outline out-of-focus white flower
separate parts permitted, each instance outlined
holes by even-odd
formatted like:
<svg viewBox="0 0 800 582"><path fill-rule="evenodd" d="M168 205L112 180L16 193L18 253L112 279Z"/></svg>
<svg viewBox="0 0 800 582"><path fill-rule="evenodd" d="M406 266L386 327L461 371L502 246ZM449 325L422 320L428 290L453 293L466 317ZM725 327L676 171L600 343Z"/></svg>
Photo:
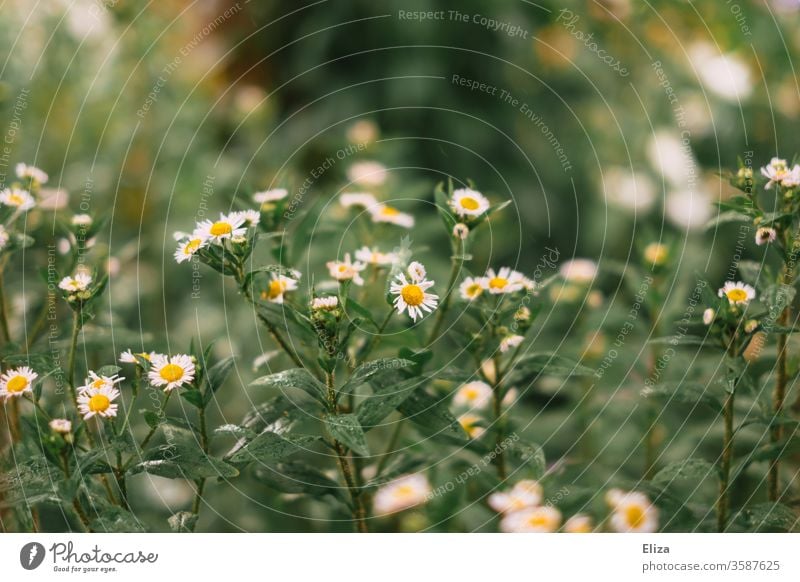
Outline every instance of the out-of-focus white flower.
<svg viewBox="0 0 800 582"><path fill-rule="evenodd" d="M714 309L710 308L706 308L703 313L703 321L705 325L711 325L715 318L716 313Z"/></svg>
<svg viewBox="0 0 800 582"><path fill-rule="evenodd" d="M254 193L252 197L254 202L262 205L278 201L284 199L288 196L288 189L278 188Z"/></svg>
<svg viewBox="0 0 800 582"><path fill-rule="evenodd" d="M63 189L41 189L39 192L39 208L47 210L59 210L67 207L69 196L68 192Z"/></svg>
<svg viewBox="0 0 800 582"><path fill-rule="evenodd" d="M379 515L394 513L425 503L431 492L431 488L427 478L424 474L409 474L401 477L379 488L374 497L374 512Z"/></svg>
<svg viewBox="0 0 800 582"><path fill-rule="evenodd" d="M0 251L5 248L10 238L9 234L3 225L0 225Z"/></svg>
<svg viewBox="0 0 800 582"><path fill-rule="evenodd" d="M28 211L36 206L35 200L28 191L15 187L0 190L0 203L1 203L7 206L16 208L21 211Z"/></svg>
<svg viewBox="0 0 800 582"><path fill-rule="evenodd" d="M459 387L455 394L453 401L454 405L458 407L467 407L473 409L483 409L487 407L492 397L492 388L486 383L482 381L471 381Z"/></svg>
<svg viewBox="0 0 800 582"><path fill-rule="evenodd" d="M349 142L355 144L368 144L373 142L378 139L380 133L377 124L370 120L363 119L355 122L347 129L346 135Z"/></svg>
<svg viewBox="0 0 800 582"><path fill-rule="evenodd" d="M702 42L694 45L689 49L689 57L704 87L727 101L736 102L747 99L752 92L753 86L749 67L737 56L730 53L718 54L718 49L709 43Z"/></svg>
<svg viewBox="0 0 800 582"><path fill-rule="evenodd" d="M384 253L375 247L371 248L364 246L355 251L355 257L357 260L369 265L378 266L386 266L391 265L399 259L395 253Z"/></svg>
<svg viewBox="0 0 800 582"><path fill-rule="evenodd" d="M21 179L30 179L41 185L47 183L49 178L47 173L38 168L22 163L18 163L15 168L17 177Z"/></svg>
<svg viewBox="0 0 800 582"><path fill-rule="evenodd" d="M340 195L339 200L340 203L344 208L357 207L369 208L380 205L374 195L367 193L344 193Z"/></svg>
<svg viewBox="0 0 800 582"><path fill-rule="evenodd" d="M701 191L686 190L684 191L675 191L668 194L666 200L666 216L676 227L691 229L698 229L703 227L710 218L713 211L709 198L705 191Z"/></svg>
<svg viewBox="0 0 800 582"><path fill-rule="evenodd" d="M379 186L385 183L388 173L386 168L383 164L373 161L360 161L352 164L347 171L347 177L351 182L365 186Z"/></svg>
<svg viewBox="0 0 800 582"><path fill-rule="evenodd" d="M476 439L485 433L485 428L478 425L478 423L482 421L482 418L477 415L470 413L465 413L460 415L457 420L463 429L471 439Z"/></svg>
<svg viewBox="0 0 800 582"><path fill-rule="evenodd" d="M549 533L557 531L561 522L561 514L559 510L553 507L545 506L539 507L531 507L519 510L509 514L502 519L500 526L501 531L508 533Z"/></svg>
<svg viewBox="0 0 800 582"><path fill-rule="evenodd" d="M590 259L576 258L568 261L562 264L559 270L559 274L567 281L574 283L586 284L592 282L597 275L598 271L598 267L596 263Z"/></svg>
<svg viewBox="0 0 800 582"><path fill-rule="evenodd" d="M334 296L326 296L324 297L316 297L312 300L311 305L311 309L314 310L331 311L337 309L339 304L338 297Z"/></svg>
<svg viewBox="0 0 800 582"><path fill-rule="evenodd" d="M785 188L793 188L800 185L800 165L789 168L786 160L774 157L767 166L761 168L761 174L769 180L765 187L770 190L775 183Z"/></svg>
<svg viewBox="0 0 800 582"><path fill-rule="evenodd" d="M63 278L59 283L59 288L72 293L86 290L92 281L92 277L88 274L80 272L71 277L68 276Z"/></svg>
<svg viewBox="0 0 800 582"><path fill-rule="evenodd" d="M174 257L177 263L181 263L185 261L189 261L200 249L206 246L207 239L205 239L201 236L192 236L179 243L179 244L174 254Z"/></svg>
<svg viewBox="0 0 800 582"><path fill-rule="evenodd" d="M488 269L485 276L480 281L486 286L483 288L491 294L507 294L514 293L523 289L525 282L525 277L520 273L507 267L502 267L497 272L493 269Z"/></svg>
<svg viewBox="0 0 800 582"><path fill-rule="evenodd" d="M502 353L505 353L514 348L518 347L524 340L524 336L520 335L513 334L507 336L502 339L500 343L499 348Z"/></svg>
<svg viewBox="0 0 800 582"><path fill-rule="evenodd" d="M258 226L261 216L260 211L251 209L246 210L238 211L234 213L240 218L241 218L246 225L250 227Z"/></svg>
<svg viewBox="0 0 800 582"><path fill-rule="evenodd" d="M467 301L472 301L478 298L483 292L484 288L488 287L488 282L483 278L479 278L467 277L461 284L459 287L459 291L461 298Z"/></svg>
<svg viewBox="0 0 800 582"><path fill-rule="evenodd" d="M364 279L360 276L360 272L366 268L366 264L360 261L353 262L349 253L346 253L343 261L330 261L326 263L330 276L338 281L343 281L352 280L354 284L361 286L364 284Z"/></svg>
<svg viewBox="0 0 800 582"><path fill-rule="evenodd" d="M614 166L603 172L602 185L601 185L607 201L612 204L630 210L638 212L645 212L651 208L656 198L656 189L650 177L645 173L632 171L624 167Z"/></svg>
<svg viewBox="0 0 800 582"><path fill-rule="evenodd" d="M73 226L83 227L87 227L91 225L93 221L91 215L87 214L75 214L70 221Z"/></svg>
<svg viewBox="0 0 800 582"><path fill-rule="evenodd" d="M777 233L775 229L770 227L762 227L758 228L755 236L755 241L757 245L761 246L775 241L777 237Z"/></svg>
<svg viewBox="0 0 800 582"><path fill-rule="evenodd" d="M530 507L538 506L541 502L543 498L543 488L536 480L522 480L514 485L509 491L503 492L496 492L490 495L487 501L490 507L499 513L510 513Z"/></svg>
<svg viewBox="0 0 800 582"><path fill-rule="evenodd" d="M616 501L610 522L613 529L621 533L652 533L658 530L658 511L645 494L634 492L621 494Z"/></svg>
<svg viewBox="0 0 800 582"><path fill-rule="evenodd" d="M569 533L591 533L593 530L593 522L590 516L583 514L576 514L568 519L565 523L563 527L564 532Z"/></svg>
<svg viewBox="0 0 800 582"><path fill-rule="evenodd" d="M388 223L410 229L414 227L415 221L413 215L403 212L392 206L385 204L378 204L368 208L373 222L380 223Z"/></svg>
<svg viewBox="0 0 800 582"><path fill-rule="evenodd" d="M647 156L653 168L660 173L669 182L673 189L684 190L691 188L692 184L696 179L699 171L699 165L695 157L689 142L681 139L681 135L672 129L657 129L650 138L646 148Z"/></svg>
<svg viewBox="0 0 800 582"><path fill-rule="evenodd" d="M72 429L72 424L70 420L61 418L55 418L48 423L50 428L55 432L59 434L69 434Z"/></svg>

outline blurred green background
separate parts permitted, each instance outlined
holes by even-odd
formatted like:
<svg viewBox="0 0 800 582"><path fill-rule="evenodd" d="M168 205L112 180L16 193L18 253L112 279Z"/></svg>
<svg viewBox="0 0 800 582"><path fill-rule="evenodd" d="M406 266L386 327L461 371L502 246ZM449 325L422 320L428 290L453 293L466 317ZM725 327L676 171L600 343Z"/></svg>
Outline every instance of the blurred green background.
<svg viewBox="0 0 800 582"><path fill-rule="evenodd" d="M719 282L730 265L737 227L703 230L714 204L732 193L717 174L736 165L737 155L758 168L777 152L790 159L800 144L798 87L794 68L800 42L797 2L752 0L687 2L683 0L445 1L194 2L66 1L35 3L12 0L4 3L0 20L0 123L6 148L0 173L6 181L16 161L29 162L50 172L50 187L68 190L72 212L87 209L110 219L96 256L109 252L116 261L106 308L94 323L97 359L106 364L124 348L184 350L192 336L219 340L216 351L238 355L237 381L231 382L223 415L237 419L261 396L244 387L255 373L251 361L271 346L249 313L217 276L203 271L201 298L192 300L192 270L174 265L172 231L190 230L205 204L211 214L247 204L254 191L287 184L293 194L328 156L337 161L312 184L290 228L313 229L313 238L292 239L293 260L307 282L324 274L323 263L355 248L356 239L335 199L339 192L365 190L348 182L347 169L356 161L375 160L390 168L388 181L373 191L417 216L413 247L437 277L445 280L449 258L439 221L431 206L434 184L451 177L459 184L469 179L495 203L509 198L514 202L480 237L471 271L507 264L531 274L548 247L559 250L561 261L585 255L599 262L601 303L577 302L564 310L548 296L537 343L579 355L599 327L612 339L630 309L633 292L620 274L627 264L639 264L643 245L659 240L672 244L676 265L668 284L667 308L682 313L697 270ZM574 469L567 454L564 480L588 490L638 475L641 463L630 452L642 429L632 418L641 384L633 370L645 329L641 329L597 390L591 414L596 433L606 435L588 470ZM275 495L250 476L237 480L238 495L213 486L203 530L326 530L338 528L324 506ZM582 386L558 382L531 387L518 410L551 461L563 457L575 445L574 404ZM666 459L676 459L707 438L709 455L715 455L716 437L703 417L677 434L665 435ZM162 517L186 502L186 486L159 479L157 487L142 485L136 492ZM20 328L25 302L35 303L36 293L20 281L9 283ZM440 529L481 528L485 509L471 508ZM666 374L704 373L689 357L671 361ZM378 233L386 245L398 244L401 232L389 228ZM338 159L336 154L355 142L367 145ZM25 281L32 284L38 275L19 263ZM441 15L422 20L409 15L419 10ZM748 235L744 256L757 257ZM686 410L670 411L679 427Z"/></svg>

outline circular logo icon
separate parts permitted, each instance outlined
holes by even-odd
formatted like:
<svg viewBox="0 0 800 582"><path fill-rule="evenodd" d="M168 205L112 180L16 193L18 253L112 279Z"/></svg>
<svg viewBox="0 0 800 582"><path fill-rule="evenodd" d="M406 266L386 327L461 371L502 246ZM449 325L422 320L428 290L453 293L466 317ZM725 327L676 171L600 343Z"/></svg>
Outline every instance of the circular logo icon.
<svg viewBox="0 0 800 582"><path fill-rule="evenodd" d="M45 557L45 549L43 545L37 542L30 542L23 546L20 552L20 562L23 568L27 570L33 570L41 565Z"/></svg>

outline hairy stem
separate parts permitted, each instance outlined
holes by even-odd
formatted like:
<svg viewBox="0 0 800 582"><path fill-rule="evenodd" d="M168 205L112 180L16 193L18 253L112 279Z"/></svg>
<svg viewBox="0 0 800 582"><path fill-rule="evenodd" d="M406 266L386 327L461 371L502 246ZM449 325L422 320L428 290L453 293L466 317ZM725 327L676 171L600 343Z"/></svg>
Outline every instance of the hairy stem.
<svg viewBox="0 0 800 582"><path fill-rule="evenodd" d="M721 471L719 493L717 504L717 526L719 532L723 532L727 524L729 508L729 487L730 469L732 457L733 434L734 392L727 395L724 406L723 417L724 426L723 443L723 447L721 461Z"/></svg>
<svg viewBox="0 0 800 582"><path fill-rule="evenodd" d="M778 334L777 346L776 381L772 396L773 412L776 420L782 414L786 395L786 389L788 381L787 345L788 335L784 333ZM774 458L771 463L768 476L768 500L775 502L779 500L780 469L779 458ZM770 439L773 444L778 443L783 437L783 425L776 421L771 429ZM782 312L778 320L780 326L785 327L792 321L792 310L791 305L787 305ZM781 282L785 285L791 285L794 275L794 269L787 264L784 268Z"/></svg>
<svg viewBox="0 0 800 582"><path fill-rule="evenodd" d="M451 260L452 265L448 283L446 288L445 295L437 312L434 326L429 337L426 345L430 345L439 338L439 334L447 312L449 308L454 285L464 263L464 245L462 240L457 243L456 253Z"/></svg>
<svg viewBox="0 0 800 582"><path fill-rule="evenodd" d="M9 328L4 285L4 278L3 273L6 262L4 258L0 264L0 331L2 331L4 341L9 342L11 338Z"/></svg>
<svg viewBox="0 0 800 582"><path fill-rule="evenodd" d="M502 415L502 385L503 375L500 366L499 358L496 354L493 358L494 365L496 372L496 378L492 386L493 395L492 400L495 431L496 436L495 439L497 454L493 461L497 469L499 479L504 480L507 478L506 460L504 452L503 442L505 437L504 422Z"/></svg>

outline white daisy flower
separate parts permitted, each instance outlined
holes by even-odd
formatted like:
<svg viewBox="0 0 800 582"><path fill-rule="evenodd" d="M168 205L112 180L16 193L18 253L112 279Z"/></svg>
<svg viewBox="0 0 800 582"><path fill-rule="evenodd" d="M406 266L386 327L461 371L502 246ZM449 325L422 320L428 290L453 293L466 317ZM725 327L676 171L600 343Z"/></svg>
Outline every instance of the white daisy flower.
<svg viewBox="0 0 800 582"><path fill-rule="evenodd" d="M706 325L711 325L715 318L716 313L714 309L710 308L706 308L703 313L703 323Z"/></svg>
<svg viewBox="0 0 800 582"><path fill-rule="evenodd" d="M592 519L590 516L583 514L576 514L568 519L565 523L563 527L564 532L569 533L591 533L594 528Z"/></svg>
<svg viewBox="0 0 800 582"><path fill-rule="evenodd" d="M458 239L463 240L467 239L470 231L468 225L461 223L457 223L453 228L452 232L454 237Z"/></svg>
<svg viewBox="0 0 800 582"><path fill-rule="evenodd" d="M557 531L561 522L561 514L559 510L553 507L545 506L539 507L531 507L519 510L509 514L502 519L500 526L501 531L508 533L551 533Z"/></svg>
<svg viewBox="0 0 800 582"><path fill-rule="evenodd" d="M165 392L169 392L175 388L191 383L195 375L195 365L193 360L190 356L183 354L175 355L170 357L162 354L153 354L151 357L151 367L148 373L148 377L152 386L162 387Z"/></svg>
<svg viewBox="0 0 800 582"><path fill-rule="evenodd" d="M395 207L385 204L379 204L369 208L368 211L370 212L373 222L380 223L388 223L410 229L414 227L415 221L414 217L410 214L402 212Z"/></svg>
<svg viewBox="0 0 800 582"><path fill-rule="evenodd" d="M87 227L91 225L93 221L92 217L88 214L75 214L70 221L73 226L83 227Z"/></svg>
<svg viewBox="0 0 800 582"><path fill-rule="evenodd" d="M524 277L522 274L507 267L503 267L496 273L493 268L488 270L485 277L481 279L484 289L491 294L507 294L516 292L523 289Z"/></svg>
<svg viewBox="0 0 800 582"><path fill-rule="evenodd" d="M470 413L465 413L460 415L457 420L470 439L476 439L483 435L486 430L484 427L478 426L478 423L482 421L482 418L477 415Z"/></svg>
<svg viewBox="0 0 800 582"><path fill-rule="evenodd" d="M667 245L658 243L651 243L646 246L643 254L646 262L652 265L661 266L666 263L666 262L669 257L669 248Z"/></svg>
<svg viewBox="0 0 800 582"><path fill-rule="evenodd" d="M220 219L214 222L207 220L198 223L193 235L195 237L209 240L214 243L221 244L225 239L229 239L235 237L242 237L247 233L246 228L243 229L244 219L236 213L231 213L227 215L220 213Z"/></svg>
<svg viewBox="0 0 800 582"><path fill-rule="evenodd" d="M755 241L757 245L761 246L775 241L777 237L777 233L774 228L766 227L762 227L757 229L755 236Z"/></svg>
<svg viewBox="0 0 800 582"><path fill-rule="evenodd" d="M616 501L613 514L610 521L612 528L616 531L622 533L652 533L658 531L658 510L645 495L635 492L624 494Z"/></svg>
<svg viewBox="0 0 800 582"><path fill-rule="evenodd" d="M290 291L295 291L298 287L298 280L273 272L271 274L268 288L262 292L262 297L268 301L281 304L284 302L284 294Z"/></svg>
<svg viewBox="0 0 800 582"><path fill-rule="evenodd" d="M99 375L93 371L89 371L89 375L85 381L85 385L78 387L78 391L81 392L91 390L99 390L104 387L109 387L113 388L117 384L123 381L125 378L117 375L107 376Z"/></svg>
<svg viewBox="0 0 800 582"><path fill-rule="evenodd" d="M613 488L608 490L604 496L604 499L608 506L612 508L612 509L616 507L619 502L623 499L626 494L626 492L618 488Z"/></svg>
<svg viewBox="0 0 800 582"><path fill-rule="evenodd" d="M337 309L339 304L338 297L334 296L326 296L324 297L316 297L312 300L311 305L311 309L314 310L331 311Z"/></svg>
<svg viewBox="0 0 800 582"><path fill-rule="evenodd" d="M366 264L360 261L352 262L350 254L346 253L343 261L330 261L326 263L330 276L338 281L352 280L354 284L361 286L364 284L364 279L360 276L360 272L366 268Z"/></svg>
<svg viewBox="0 0 800 582"><path fill-rule="evenodd" d="M340 195L339 200L340 204L345 208L356 207L370 208L379 204L374 195L367 193L344 193Z"/></svg>
<svg viewBox="0 0 800 582"><path fill-rule="evenodd" d="M487 501L490 507L499 513L512 513L530 507L538 506L542 502L543 496L543 488L537 481L527 479L521 481L514 485L510 491L502 492L496 492L490 495Z"/></svg>
<svg viewBox="0 0 800 582"><path fill-rule="evenodd" d="M82 414L84 419L87 420L96 415L108 418L117 416L118 405L112 403L120 395L120 391L112 387L104 385L102 388L83 391L77 398L79 412Z"/></svg>
<svg viewBox="0 0 800 582"><path fill-rule="evenodd" d="M69 434L72 429L72 424L70 420L61 418L55 418L48 423L51 429L55 432L59 434Z"/></svg>
<svg viewBox="0 0 800 582"><path fill-rule="evenodd" d="M202 248L206 246L207 239L206 239L201 236L191 236L180 242L174 254L174 257L177 263L188 261Z"/></svg>
<svg viewBox="0 0 800 582"><path fill-rule="evenodd" d="M515 335L510 335L503 338L500 343L500 351L504 353L508 352L510 349L515 348L521 344L524 340L524 336L513 334Z"/></svg>
<svg viewBox="0 0 800 582"><path fill-rule="evenodd" d="M284 199L288 196L288 189L278 188L259 192L253 194L253 201L262 205Z"/></svg>
<svg viewBox="0 0 800 582"><path fill-rule="evenodd" d="M369 265L378 266L386 266L394 264L399 259L395 253L384 253L380 251L375 247L371 248L364 246L354 252L355 256L357 260Z"/></svg>
<svg viewBox="0 0 800 582"><path fill-rule="evenodd" d="M718 297L727 297L727 298L731 305L747 305L751 300L755 299L756 295L755 289L751 286L742 282L727 281L722 288L718 289Z"/></svg>
<svg viewBox="0 0 800 582"><path fill-rule="evenodd" d="M261 217L261 213L257 210L251 209L246 209L248 210L239 211L232 213L242 219L245 224L250 227L254 227L258 225Z"/></svg>
<svg viewBox="0 0 800 582"><path fill-rule="evenodd" d="M427 478L424 474L410 474L398 478L379 488L374 497L374 514L381 515L394 513L425 503L431 492L431 488Z"/></svg>
<svg viewBox="0 0 800 582"><path fill-rule="evenodd" d="M393 304L401 315L407 308L409 316L415 321L424 316L423 310L429 313L436 309L438 302L438 295L427 293L427 289L433 286L434 281L423 280L413 280L409 282L404 273L399 273L392 282L390 286L390 293L396 295Z"/></svg>
<svg viewBox="0 0 800 582"><path fill-rule="evenodd" d="M560 275L567 281L578 283L590 283L596 277L598 270L597 264L593 261L589 259L582 259L573 259L562 264L559 270Z"/></svg>
<svg viewBox="0 0 800 582"><path fill-rule="evenodd" d="M491 400L493 394L492 389L488 384L482 381L471 381L459 387L455 394L453 401L454 405L458 407L467 407L473 409L483 409L487 407Z"/></svg>
<svg viewBox="0 0 800 582"><path fill-rule="evenodd" d="M48 174L38 168L22 163L18 163L15 168L17 177L21 179L31 179L40 184L46 184L49 178Z"/></svg>
<svg viewBox="0 0 800 582"><path fill-rule="evenodd" d="M39 375L26 365L18 368L8 370L0 376L0 398L9 399L12 397L19 396L27 392L31 392L33 383Z"/></svg>
<svg viewBox="0 0 800 582"><path fill-rule="evenodd" d="M122 363L129 363L138 364L139 362L137 356L142 358L147 361L151 361L152 357L156 355L155 352L149 352L151 353L143 352L134 354L130 348L120 354L119 361Z"/></svg>
<svg viewBox="0 0 800 582"><path fill-rule="evenodd" d="M22 211L27 211L36 206L36 204L34 199L28 191L13 187L0 191L0 203L10 207L14 207Z"/></svg>
<svg viewBox="0 0 800 582"><path fill-rule="evenodd" d="M769 165L761 168L761 174L769 180L765 187L766 189L770 189L776 183L785 188L792 188L800 185L800 165L789 168L786 160L775 157L771 160Z"/></svg>
<svg viewBox="0 0 800 582"><path fill-rule="evenodd" d="M347 176L350 181L365 186L379 186L385 183L388 175L386 167L380 163L372 161L363 161L354 163L347 169Z"/></svg>
<svg viewBox="0 0 800 582"><path fill-rule="evenodd" d="M73 276L68 276L63 278L58 285L60 289L73 293L81 291L85 291L92 282L92 277L85 273L77 273Z"/></svg>
<svg viewBox="0 0 800 582"><path fill-rule="evenodd" d="M6 229L1 225L0 226L0 250L4 249L10 239L10 237Z"/></svg>
<svg viewBox="0 0 800 582"><path fill-rule="evenodd" d="M467 301L472 301L478 298L483 292L484 288L488 288L488 281L484 278L468 277L459 285L459 291L461 298Z"/></svg>
<svg viewBox="0 0 800 582"><path fill-rule="evenodd" d="M490 206L488 199L479 192L468 188L454 190L450 203L451 207L458 216L463 217L469 216L472 217L479 216L486 212Z"/></svg>

